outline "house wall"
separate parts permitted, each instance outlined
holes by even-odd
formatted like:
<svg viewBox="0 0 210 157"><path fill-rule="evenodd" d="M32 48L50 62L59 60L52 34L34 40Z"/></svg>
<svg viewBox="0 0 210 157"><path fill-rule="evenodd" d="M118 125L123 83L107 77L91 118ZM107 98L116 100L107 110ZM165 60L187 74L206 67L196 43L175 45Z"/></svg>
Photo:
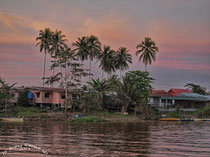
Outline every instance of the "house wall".
<svg viewBox="0 0 210 157"><path fill-rule="evenodd" d="M62 93L56 92L48 92L37 90L30 90L33 94L35 102L34 100L34 102L38 104L46 103L47 104L63 104L65 99L62 99L61 96ZM45 97L46 92L47 93L49 94L49 98ZM36 93L39 93L40 91L40 94L38 98Z"/></svg>
<svg viewBox="0 0 210 157"><path fill-rule="evenodd" d="M14 98L9 100L10 103L17 103L17 100L19 96L19 93L17 91L13 91L11 92L14 97Z"/></svg>
<svg viewBox="0 0 210 157"><path fill-rule="evenodd" d="M149 102L150 105L154 107L163 107L163 105L161 101L161 98L159 97L150 97Z"/></svg>
<svg viewBox="0 0 210 157"><path fill-rule="evenodd" d="M62 108L65 100L66 99L62 99L62 95L66 95L65 94L64 92L55 92L57 91L51 92L43 91L39 90L29 89L29 91L33 93L33 98L32 103L39 104L54 104L58 105L61 104ZM13 90L12 93L14 97L14 99L11 99L10 102L13 103L17 103L17 99L19 96L19 92L15 90ZM47 93L49 93L49 98L46 98L45 95ZM40 93L39 97L37 97L37 93Z"/></svg>
<svg viewBox="0 0 210 157"><path fill-rule="evenodd" d="M63 104L65 100L66 99L62 99L62 95L64 95L64 93L54 92L52 94L52 103L55 104Z"/></svg>

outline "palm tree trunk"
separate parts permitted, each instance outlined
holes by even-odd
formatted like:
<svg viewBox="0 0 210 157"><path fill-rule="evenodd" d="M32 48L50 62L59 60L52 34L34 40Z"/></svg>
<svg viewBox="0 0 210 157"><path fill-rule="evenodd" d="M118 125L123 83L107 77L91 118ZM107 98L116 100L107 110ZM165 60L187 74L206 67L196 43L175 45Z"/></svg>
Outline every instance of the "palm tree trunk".
<svg viewBox="0 0 210 157"><path fill-rule="evenodd" d="M67 100L68 93L67 90L67 79L66 75L67 77L66 70L66 62L65 64L65 79L64 77L65 83L65 100L66 100ZM68 106L67 101L65 101L65 117L67 116L67 104Z"/></svg>
<svg viewBox="0 0 210 157"><path fill-rule="evenodd" d="M102 71L102 80L104 77L104 71Z"/></svg>
<svg viewBox="0 0 210 157"><path fill-rule="evenodd" d="M89 82L90 82L91 70L91 60L90 58L89 70Z"/></svg>
<svg viewBox="0 0 210 157"><path fill-rule="evenodd" d="M55 69L53 67L52 76L54 76L54 71ZM52 88L54 85L54 81L51 86ZM54 58L54 64L56 59L57 58Z"/></svg>
<svg viewBox="0 0 210 157"><path fill-rule="evenodd" d="M83 61L81 59L81 69L83 69ZM82 75L80 75L80 87L81 85L82 79Z"/></svg>
<svg viewBox="0 0 210 157"><path fill-rule="evenodd" d="M7 111L7 107L8 103L7 97L6 95L5 106L4 112L6 115Z"/></svg>
<svg viewBox="0 0 210 157"><path fill-rule="evenodd" d="M45 74L46 60L46 49L44 55L44 59L43 72L43 79L42 77L43 81L43 86L44 88L45 80Z"/></svg>
<svg viewBox="0 0 210 157"><path fill-rule="evenodd" d="M147 65L145 65L145 72L147 72Z"/></svg>

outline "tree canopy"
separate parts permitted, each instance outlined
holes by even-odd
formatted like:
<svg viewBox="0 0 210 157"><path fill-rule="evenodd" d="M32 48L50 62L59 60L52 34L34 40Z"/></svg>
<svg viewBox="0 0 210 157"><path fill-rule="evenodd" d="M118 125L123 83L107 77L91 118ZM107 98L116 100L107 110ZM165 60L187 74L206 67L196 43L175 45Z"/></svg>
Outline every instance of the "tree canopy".
<svg viewBox="0 0 210 157"><path fill-rule="evenodd" d="M206 88L196 84L190 83L188 83L184 86L188 88L187 89L191 90L193 93L199 93L197 94L207 95L208 93Z"/></svg>

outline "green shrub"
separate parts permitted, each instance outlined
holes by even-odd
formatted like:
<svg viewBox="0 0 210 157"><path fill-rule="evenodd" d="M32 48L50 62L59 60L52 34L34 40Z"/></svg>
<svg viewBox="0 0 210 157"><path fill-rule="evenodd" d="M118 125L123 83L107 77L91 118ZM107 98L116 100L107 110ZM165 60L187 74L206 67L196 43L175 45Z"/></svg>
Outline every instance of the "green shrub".
<svg viewBox="0 0 210 157"><path fill-rule="evenodd" d="M205 107L198 110L194 113L196 115L200 118L205 117L210 117L210 107L208 106Z"/></svg>
<svg viewBox="0 0 210 157"><path fill-rule="evenodd" d="M28 108L24 107L15 107L13 113L14 116L21 117L27 117L34 116L37 112L38 114L38 109L32 107Z"/></svg>
<svg viewBox="0 0 210 157"><path fill-rule="evenodd" d="M166 117L173 118L181 118L181 114L178 112L170 112L166 114L168 116Z"/></svg>
<svg viewBox="0 0 210 157"><path fill-rule="evenodd" d="M29 90L27 89L23 89L25 90L21 91L17 99L17 105L20 106L26 107L29 106L29 102L28 95Z"/></svg>

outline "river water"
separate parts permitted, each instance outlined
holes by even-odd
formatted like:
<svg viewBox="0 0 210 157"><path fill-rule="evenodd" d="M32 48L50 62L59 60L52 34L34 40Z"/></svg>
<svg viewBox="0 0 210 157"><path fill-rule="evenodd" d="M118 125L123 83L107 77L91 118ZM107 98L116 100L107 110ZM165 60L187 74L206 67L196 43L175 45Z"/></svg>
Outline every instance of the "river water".
<svg viewBox="0 0 210 157"><path fill-rule="evenodd" d="M210 157L210 122L149 122L127 123L79 123L57 122L32 122L16 123L0 122L0 156L7 157L40 157L44 156L51 157L64 157L79 156L83 157L90 156L137 156L162 157L166 156L175 157L182 156L205 157Z"/></svg>

